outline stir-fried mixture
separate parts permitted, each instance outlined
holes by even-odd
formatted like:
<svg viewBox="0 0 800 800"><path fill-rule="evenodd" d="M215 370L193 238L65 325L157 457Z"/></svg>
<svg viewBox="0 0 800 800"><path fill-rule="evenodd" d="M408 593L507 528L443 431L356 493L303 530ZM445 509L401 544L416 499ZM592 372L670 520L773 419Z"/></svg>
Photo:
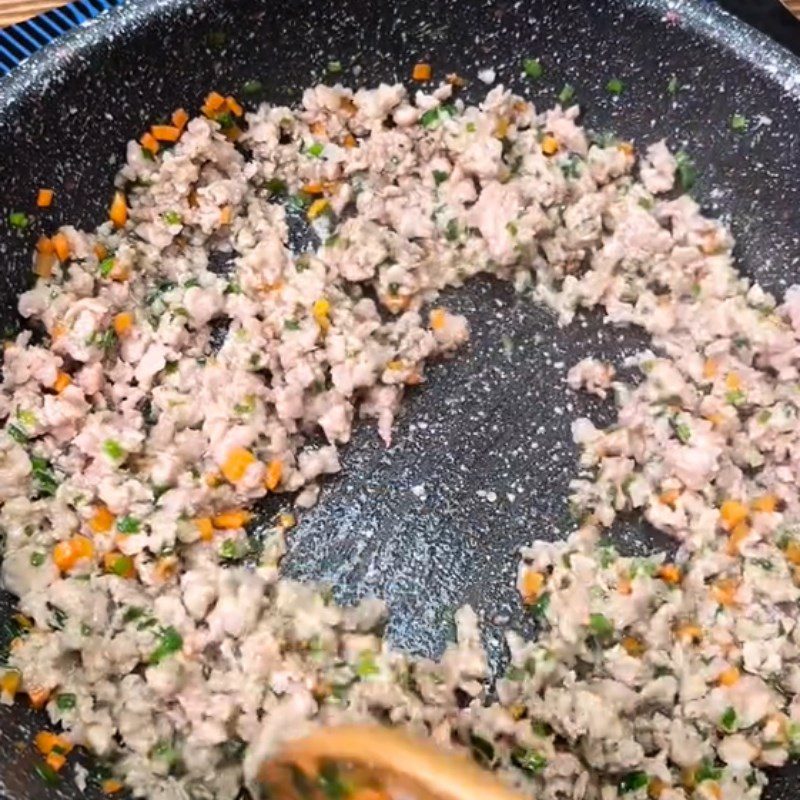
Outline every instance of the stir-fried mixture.
<svg viewBox="0 0 800 800"><path fill-rule="evenodd" d="M783 764L800 745L800 680L798 482L800 290L790 289L782 306L733 267L730 235L674 185L692 166L657 142L638 158L631 143L587 134L569 102L544 113L498 86L476 107L455 97L456 78L429 93L385 85L372 89L308 88L298 109L267 105L247 115L235 100L212 93L196 120L182 111L130 144L107 221L94 233L65 227L36 244L36 286L21 296L18 309L33 325L6 345L0 403L0 524L6 535L2 581L19 599L18 632L0 674L3 703L25 695L61 728L37 735L42 777L53 781L75 745L95 753L100 768L78 779L152 798L233 798L245 787L254 794L261 759L314 726L368 720L399 726L448 747L465 748L529 797L598 800L756 800L766 783L762 768ZM537 542L523 552L518 584L522 600L543 625L536 641L508 633L512 667L492 688L475 615L468 607L457 612L458 639L437 663L394 651L380 638L383 605L377 600L342 609L317 589L279 578L279 564L294 517L285 512L262 537L247 534L253 503L270 492L292 492L301 507L314 503L321 477L339 470L338 454L359 416L374 419L386 444L406 386L422 383L429 358L454 352L468 335L467 320L436 304L437 291L482 272L496 275L554 310L566 325L579 309L598 309L612 325L638 325L651 335L652 351L640 354L637 385L615 382L614 367L588 358L569 370L568 385L617 399L618 421L603 431L584 418L573 423L582 458L572 500L579 527L566 543ZM619 513L632 513L680 541L675 560L620 557L602 538ZM289 241L310 224L315 243L303 251ZM329 796L348 796L340 780Z"/></svg>

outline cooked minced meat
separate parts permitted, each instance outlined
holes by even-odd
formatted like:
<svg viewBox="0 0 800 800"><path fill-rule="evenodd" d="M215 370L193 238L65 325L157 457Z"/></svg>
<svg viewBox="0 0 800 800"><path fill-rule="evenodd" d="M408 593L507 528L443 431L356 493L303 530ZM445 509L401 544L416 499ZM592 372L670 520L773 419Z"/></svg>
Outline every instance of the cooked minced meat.
<svg viewBox="0 0 800 800"><path fill-rule="evenodd" d="M466 106L448 85L410 97L400 85L370 90L320 86L305 91L301 108L263 106L242 120L236 102L211 94L199 119L175 118L175 144L131 141L109 221L92 234L67 227L36 245L36 286L20 297L19 312L47 333L42 340L22 332L5 350L0 447L0 524L7 535L2 575L28 622L10 652L1 683L4 703L23 691L63 727L60 749L84 744L139 797L235 797L243 785L254 791L259 760L315 725L375 719L471 752L526 794L543 799L756 800L764 786L762 768L782 764L800 744L800 633L796 627L800 541L795 538L800 290L791 289L783 306L733 269L730 235L687 196L658 198L673 189L676 161L663 142L649 147L639 164L629 142L593 138L576 124L577 107L538 112L499 86L478 106ZM437 663L395 652L381 639L381 602L340 609L322 592L278 577L289 513L256 543L247 533L250 506L268 492L292 492L301 507L314 503L321 478L339 469L338 453L359 416L374 419L387 445L405 386L423 383L428 359L453 353L468 336L467 320L436 305L437 291L483 271L509 280L569 322L579 309L598 308L615 325L639 325L652 336L636 387L616 382L613 366L589 358L571 369L567 384L603 395L613 388L619 419L607 431L577 419L572 430L583 454L571 501L580 525L566 543L537 543L524 551L518 577L522 600L544 625L535 642L508 633L512 667L492 692L475 614L467 607L457 613L458 640ZM620 512L631 512L680 540L677 557L622 558L601 537ZM303 253L290 249L288 217L310 221L320 245Z"/></svg>

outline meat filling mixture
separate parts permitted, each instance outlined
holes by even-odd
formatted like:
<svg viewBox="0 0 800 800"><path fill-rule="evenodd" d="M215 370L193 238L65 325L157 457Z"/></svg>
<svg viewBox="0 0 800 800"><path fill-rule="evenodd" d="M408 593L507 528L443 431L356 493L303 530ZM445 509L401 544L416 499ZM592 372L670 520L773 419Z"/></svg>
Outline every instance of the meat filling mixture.
<svg viewBox="0 0 800 800"><path fill-rule="evenodd" d="M264 106L247 115L235 100L212 93L196 120L182 111L129 146L107 222L91 233L66 226L36 245L36 285L20 297L19 310L33 325L6 345L0 401L0 524L6 535L2 582L19 600L18 631L0 673L3 703L23 697L47 711L56 729L35 737L50 779L78 744L95 753L104 790L154 798L234 798L244 789L256 794L259 760L315 726L372 719L471 753L528 797L598 800L756 800L767 782L763 770L783 764L800 749L800 537L798 496L800 289L790 288L782 304L736 271L730 234L673 184L688 166L660 141L638 156L629 142L591 135L578 126L576 106L540 112L499 86L478 106L467 105L445 84L429 93L385 85L370 90L320 86L306 90L299 108ZM260 538L247 534L251 507L268 492L292 492L299 506L314 504L321 478L340 469L338 454L359 416L374 419L386 444L406 386L422 383L429 358L454 352L468 337L467 320L436 304L437 292L482 272L495 275L553 310L566 325L580 309L596 309L612 325L635 325L650 333L652 349L632 360L640 379L616 383L612 367L588 358L569 371L568 385L615 396L618 420L605 431L580 418L572 430L583 455L571 498L579 522L567 541L535 543L523 551L517 580L522 601L542 625L533 642L508 632L511 667L493 688L474 611L463 607L456 615L458 638L437 662L394 651L381 639L382 603L338 608L323 591L280 578L279 564L294 517L286 512ZM678 540L677 557L623 558L602 538L620 513L633 514ZM314 229L314 247L289 246L299 223ZM327 780L332 798L347 796L340 782ZM97 777L78 768L79 785Z"/></svg>

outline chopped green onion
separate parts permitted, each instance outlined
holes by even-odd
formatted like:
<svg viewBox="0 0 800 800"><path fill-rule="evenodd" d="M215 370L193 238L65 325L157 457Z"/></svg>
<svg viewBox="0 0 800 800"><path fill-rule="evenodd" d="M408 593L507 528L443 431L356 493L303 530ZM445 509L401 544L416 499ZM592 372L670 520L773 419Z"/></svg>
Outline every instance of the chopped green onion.
<svg viewBox="0 0 800 800"><path fill-rule="evenodd" d="M219 114L215 117L215 121L219 124L222 130L227 130L233 127L235 123L234 119L231 113L226 111Z"/></svg>
<svg viewBox="0 0 800 800"><path fill-rule="evenodd" d="M356 672L359 677L363 679L374 675L379 674L380 670L378 666L375 662L375 656L373 652L369 651L363 651L359 657L356 666Z"/></svg>
<svg viewBox="0 0 800 800"><path fill-rule="evenodd" d="M7 432L10 437L19 444L26 444L28 441L28 436L20 427L12 423L8 425Z"/></svg>
<svg viewBox="0 0 800 800"><path fill-rule="evenodd" d="M139 519L128 515L119 519L116 524L117 529L120 533L127 534L134 534L139 532L141 528L141 523Z"/></svg>
<svg viewBox="0 0 800 800"><path fill-rule="evenodd" d="M37 424L37 417L32 411L20 409L16 411L16 417L23 426L29 429L34 428Z"/></svg>
<svg viewBox="0 0 800 800"><path fill-rule="evenodd" d="M726 392L725 396L726 402L734 406L738 406L742 404L746 399L745 393L741 390L737 389Z"/></svg>
<svg viewBox="0 0 800 800"><path fill-rule="evenodd" d="M176 764L178 760L178 753L170 742L162 741L156 744L151 753L152 757L160 760L166 763L170 768Z"/></svg>
<svg viewBox="0 0 800 800"><path fill-rule="evenodd" d="M473 755L478 762L482 763L485 767L490 768L493 766L495 759L495 749L493 744L482 737L472 734L470 737L470 743Z"/></svg>
<svg viewBox="0 0 800 800"><path fill-rule="evenodd" d="M734 733L737 729L737 715L735 709L732 707L728 707L725 711L720 719L720 726L722 730L728 733Z"/></svg>
<svg viewBox="0 0 800 800"><path fill-rule="evenodd" d="M287 185L285 181L277 177L273 177L266 182L264 186L271 193L277 195L284 194L287 190Z"/></svg>
<svg viewBox="0 0 800 800"><path fill-rule="evenodd" d="M442 123L448 119L452 118L455 114L455 108L450 105L442 105L425 111L420 118L420 124L427 129L435 129ZM467 128L469 131L469 123Z"/></svg>
<svg viewBox="0 0 800 800"><path fill-rule="evenodd" d="M54 496L58 487L58 483L53 472L51 465L46 459L36 456L30 458L33 480L40 496Z"/></svg>
<svg viewBox="0 0 800 800"><path fill-rule="evenodd" d="M670 78L667 85L667 93L673 96L677 94L680 89L680 86L677 77L673 74Z"/></svg>
<svg viewBox="0 0 800 800"><path fill-rule="evenodd" d="M679 423L674 426L675 433L678 439L683 443L688 443L691 438L691 430L689 426L684 423Z"/></svg>
<svg viewBox="0 0 800 800"><path fill-rule="evenodd" d="M722 769L720 768L714 767L713 762L707 759L703 759L700 764L695 774L695 779L698 784L708 780L717 781L722 777Z"/></svg>
<svg viewBox="0 0 800 800"><path fill-rule="evenodd" d="M740 114L735 114L731 117L730 124L731 129L735 132L740 133L746 132L748 125L748 121L746 117Z"/></svg>
<svg viewBox="0 0 800 800"><path fill-rule="evenodd" d="M337 74L341 73L343 69L341 61L337 60L332 60L327 62L326 68L328 73L333 74Z"/></svg>
<svg viewBox="0 0 800 800"><path fill-rule="evenodd" d="M564 106L568 105L573 99L575 95L575 90L573 86L568 83L566 83L562 88L558 96L558 100L561 105Z"/></svg>
<svg viewBox="0 0 800 800"><path fill-rule="evenodd" d="M308 155L314 158L320 158L324 150L324 146L321 142L316 142L308 147L306 151Z"/></svg>
<svg viewBox="0 0 800 800"><path fill-rule="evenodd" d="M683 151L679 151L676 155L676 170L680 186L683 191L689 191L695 184L697 177L697 169L688 154Z"/></svg>
<svg viewBox="0 0 800 800"><path fill-rule="evenodd" d="M244 96L252 99L260 96L263 91L263 85L261 81L256 79L253 79L245 82L242 86L242 93Z"/></svg>
<svg viewBox="0 0 800 800"><path fill-rule="evenodd" d="M620 781L618 785L618 790L619 794L625 794L640 790L648 786L650 780L646 772L639 771L626 774Z"/></svg>
<svg viewBox="0 0 800 800"><path fill-rule="evenodd" d="M449 173L443 171L435 170L433 172L433 177L436 185L438 186L449 178Z"/></svg>
<svg viewBox="0 0 800 800"><path fill-rule="evenodd" d="M114 268L115 260L113 256L109 256L99 263L99 271L102 277L108 277Z"/></svg>
<svg viewBox="0 0 800 800"><path fill-rule="evenodd" d="M29 223L29 217L23 212L11 212L8 217L10 225L18 230L22 230L28 227Z"/></svg>
<svg viewBox="0 0 800 800"><path fill-rule="evenodd" d="M223 541L219 549L219 554L222 559L230 561L237 560L242 557L238 543L235 539L228 539Z"/></svg>
<svg viewBox="0 0 800 800"><path fill-rule="evenodd" d="M344 800L354 795L353 788L340 776L338 766L332 762L324 762L320 769L317 780L319 787L324 795L329 800Z"/></svg>
<svg viewBox="0 0 800 800"><path fill-rule="evenodd" d="M182 218L180 214L173 210L169 210L164 212L162 216L165 222L170 225L180 224L182 222Z"/></svg>
<svg viewBox="0 0 800 800"><path fill-rule="evenodd" d="M609 93L613 95L618 96L623 92L624 88L624 83L620 80L616 78L612 78L612 79L608 81L605 88Z"/></svg>
<svg viewBox="0 0 800 800"><path fill-rule="evenodd" d="M536 751L519 748L512 752L511 760L516 766L525 771L534 774L541 773L546 767L548 762L546 757Z"/></svg>
<svg viewBox="0 0 800 800"><path fill-rule="evenodd" d="M152 151L145 147L141 147L140 150L141 154L144 159L152 162L155 161L155 157Z"/></svg>
<svg viewBox="0 0 800 800"><path fill-rule="evenodd" d="M538 79L542 77L544 70L542 65L539 59L528 58L523 61L523 71L526 76L533 79Z"/></svg>
<svg viewBox="0 0 800 800"><path fill-rule="evenodd" d="M75 708L76 704L76 694L64 693L62 694L58 694L56 698L56 705L59 710L70 710Z"/></svg>
<svg viewBox="0 0 800 800"><path fill-rule="evenodd" d="M296 331L300 329L300 324L297 320L288 319L284 321L284 329L291 331Z"/></svg>
<svg viewBox="0 0 800 800"><path fill-rule="evenodd" d="M59 776L55 770L46 763L37 762L34 766L34 771L48 786L58 786L60 782Z"/></svg>
<svg viewBox="0 0 800 800"><path fill-rule="evenodd" d="M103 451L111 460L118 462L122 461L126 456L126 451L115 439L106 439L101 446Z"/></svg>
<svg viewBox="0 0 800 800"><path fill-rule="evenodd" d="M550 593L544 593L538 598L536 602L529 606L529 609L532 615L536 617L540 617L545 616L550 604Z"/></svg>
<svg viewBox="0 0 800 800"><path fill-rule="evenodd" d="M35 567L39 567L43 565L46 559L45 555L40 552L33 552L30 557L30 562L31 566Z"/></svg>
<svg viewBox="0 0 800 800"><path fill-rule="evenodd" d="M589 626L593 633L599 637L604 638L612 636L614 632L614 627L611 621L601 613L591 613L589 620Z"/></svg>
<svg viewBox="0 0 800 800"><path fill-rule="evenodd" d="M181 650L183 646L183 638L173 626L168 626L162 630L159 637L161 642L150 655L149 660L149 664L157 664L169 656Z"/></svg>

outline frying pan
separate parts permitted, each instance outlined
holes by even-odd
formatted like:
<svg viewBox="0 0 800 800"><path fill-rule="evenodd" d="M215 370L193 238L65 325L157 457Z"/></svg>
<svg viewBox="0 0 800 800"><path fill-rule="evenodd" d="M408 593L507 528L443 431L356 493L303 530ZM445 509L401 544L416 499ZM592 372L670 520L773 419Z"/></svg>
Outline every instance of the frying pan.
<svg viewBox="0 0 800 800"><path fill-rule="evenodd" d="M552 104L564 82L574 85L590 129L613 130L641 144L665 136L692 154L702 173L695 192L709 214L723 217L733 228L742 269L778 293L800 276L800 62L759 34L704 2L533 0L524 3L501 0L294 0L282 3L253 0L148 0L131 5L55 43L20 69L0 89L0 257L0 325L16 326L15 297L30 282L29 253L37 235L69 221L92 227L104 218L112 177L120 163L123 142L178 105L196 109L209 89L237 93L244 81L259 80L271 102L297 102L302 88L324 78L327 60L342 61L344 82L362 85L406 79L415 60L430 60L438 77L455 70L470 80L466 98L476 100L488 89L476 78L480 68L493 67L499 80L544 106ZM291 539L285 574L330 583L340 602L375 594L387 600L391 613L388 634L395 646L436 656L452 633L451 612L467 601L480 613L493 666L503 668L503 629L510 625L532 636L536 631L520 609L513 586L517 549L537 537L556 539L570 529L566 499L577 466L569 431L571 419L585 414L602 424L614 419L612 406L567 391L563 369L588 354L620 361L646 343L637 331L607 328L589 314L562 330L545 310L515 296L507 285L479 279L445 299L470 319L473 338L457 359L433 367L426 386L409 397L390 450L381 445L373 428L362 427L344 454L344 473L327 483L318 506L304 514ZM31 732L44 724L43 718L19 704L0 708L0 799L13 800L79 795L68 776L59 788L46 787L32 772ZM654 532L623 521L611 532L623 553L670 546ZM31 210L38 186L54 187L57 199L52 212L32 214L33 226L20 234L6 225L9 210ZM790 767L773 777L769 800L800 797L800 770ZM535 83L521 77L520 62L528 55L542 59L545 77ZM751 120L747 134L732 132L728 121L735 112ZM623 96L614 99L603 88L611 76L625 81ZM666 90L673 73L682 87L674 98ZM0 598L0 620L13 607L7 595Z"/></svg>

